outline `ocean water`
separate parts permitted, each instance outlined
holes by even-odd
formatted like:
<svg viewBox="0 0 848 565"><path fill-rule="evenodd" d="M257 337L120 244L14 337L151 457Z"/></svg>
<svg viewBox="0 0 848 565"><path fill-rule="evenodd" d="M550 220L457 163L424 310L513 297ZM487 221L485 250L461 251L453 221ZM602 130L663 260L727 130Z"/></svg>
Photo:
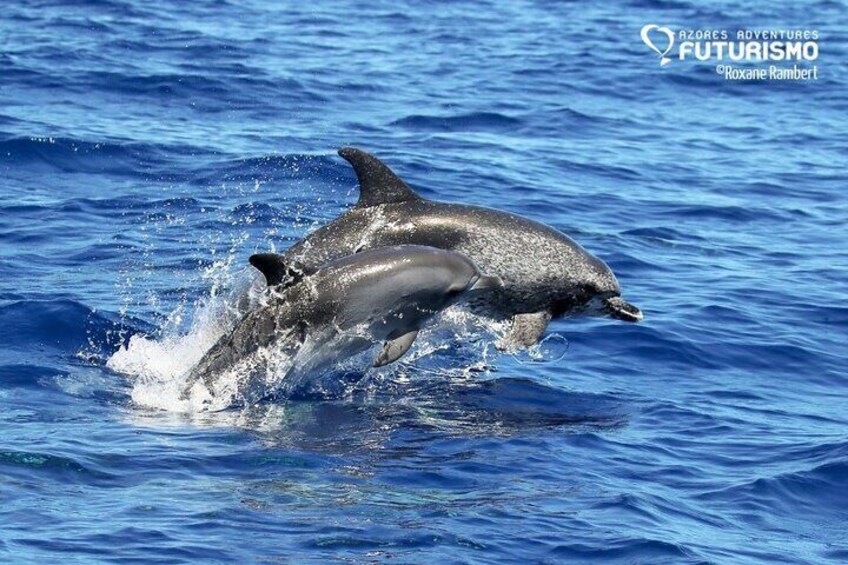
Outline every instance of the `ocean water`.
<svg viewBox="0 0 848 565"><path fill-rule="evenodd" d="M307 562L474 563L841 563L848 560L848 330L846 8L839 2L676 1L399 3L214 1L26 0L3 5L0 22L0 557L3 563L303 563ZM178 402L176 380L233 321L233 296L257 283L246 261L251 252L283 249L348 206L357 198L354 174L334 152L348 143L373 151L428 198L496 207L544 222L571 235L615 269L627 298L645 311L645 322L633 325L603 319L556 320L542 346L529 354L501 355L491 347L493 328L458 312L446 313L397 367L367 371L356 359L335 371L339 386L322 393L204 414ZM645 23L696 28L802 28L820 30L819 80L726 82L709 63L677 62L663 68L638 37Z"/></svg>

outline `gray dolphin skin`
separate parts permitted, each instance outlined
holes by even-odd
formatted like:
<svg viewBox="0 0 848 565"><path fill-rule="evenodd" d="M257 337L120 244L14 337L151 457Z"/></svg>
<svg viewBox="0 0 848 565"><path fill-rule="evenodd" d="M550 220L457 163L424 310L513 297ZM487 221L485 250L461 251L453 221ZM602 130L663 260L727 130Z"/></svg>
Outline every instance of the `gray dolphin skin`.
<svg viewBox="0 0 848 565"><path fill-rule="evenodd" d="M310 336L324 343L341 333L365 328L346 343L345 354L350 355L366 350L376 341L385 341L384 346L373 362L376 367L394 362L410 348L419 330L433 315L461 299L494 291L503 284L499 277L484 275L468 257L460 253L423 246L408 245L387 247L363 252L330 262L292 287L272 289L271 297L266 305L246 315L229 334L222 337L197 364L188 377L184 398L197 381L202 381L213 396L215 379L261 348L274 347L286 352L293 352ZM250 259L271 283L276 275L262 260L262 255Z"/></svg>
<svg viewBox="0 0 848 565"><path fill-rule="evenodd" d="M473 301L474 310L492 317L513 320L510 332L497 344L500 349L512 350L530 346L539 341L551 318L579 315L604 315L635 323L643 318L641 311L621 298L619 283L608 266L561 232L545 225L510 213L481 207L432 201L422 198L380 160L358 148L344 147L338 154L352 165L360 184L360 198L353 208L295 244L281 255L265 254L256 256L270 274L269 284L291 285L329 261L365 250L394 245L423 245L462 252L485 272L501 277L504 286Z"/></svg>

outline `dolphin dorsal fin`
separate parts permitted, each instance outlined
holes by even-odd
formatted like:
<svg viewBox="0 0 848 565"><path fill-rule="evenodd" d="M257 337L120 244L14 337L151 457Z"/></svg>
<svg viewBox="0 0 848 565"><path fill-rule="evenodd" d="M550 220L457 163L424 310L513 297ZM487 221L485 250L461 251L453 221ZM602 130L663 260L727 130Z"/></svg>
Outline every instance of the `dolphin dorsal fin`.
<svg viewBox="0 0 848 565"><path fill-rule="evenodd" d="M337 153L351 164L357 176L360 187L360 197L356 205L361 208L375 206L382 204L417 200L421 200L420 196L401 179L386 165L377 158L367 152L351 147L343 147Z"/></svg>
<svg viewBox="0 0 848 565"><path fill-rule="evenodd" d="M292 265L288 264L281 255L270 253L261 253L250 256L249 260L250 264L260 271L265 277L268 287L275 286L285 283L285 288L297 283L305 276L306 270L296 263Z"/></svg>
<svg viewBox="0 0 848 565"><path fill-rule="evenodd" d="M250 264L260 271L265 277L268 286L274 286L280 284L286 276L287 270L285 262L281 256L272 253L253 254L249 259Z"/></svg>

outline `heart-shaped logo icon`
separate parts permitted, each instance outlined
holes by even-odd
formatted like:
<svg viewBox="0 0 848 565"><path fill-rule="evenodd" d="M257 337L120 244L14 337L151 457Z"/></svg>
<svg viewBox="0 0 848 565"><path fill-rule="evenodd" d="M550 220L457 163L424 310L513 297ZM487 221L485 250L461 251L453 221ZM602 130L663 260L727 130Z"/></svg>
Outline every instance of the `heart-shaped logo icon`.
<svg viewBox="0 0 848 565"><path fill-rule="evenodd" d="M674 44L674 34L670 28L664 26L662 27L655 24L647 24L641 30L641 38L645 44L658 54L661 60L661 67L666 65L672 60L665 56L671 51ZM660 50L651 38L650 35L654 31L658 33L663 34L668 37L668 45L664 50Z"/></svg>

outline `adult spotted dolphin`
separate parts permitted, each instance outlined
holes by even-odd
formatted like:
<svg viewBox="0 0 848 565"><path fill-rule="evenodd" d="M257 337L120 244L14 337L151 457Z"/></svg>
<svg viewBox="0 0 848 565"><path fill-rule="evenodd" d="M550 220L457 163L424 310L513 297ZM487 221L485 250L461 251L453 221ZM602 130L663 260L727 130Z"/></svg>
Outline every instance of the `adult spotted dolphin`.
<svg viewBox="0 0 848 565"><path fill-rule="evenodd" d="M512 320L510 332L498 344L501 349L515 349L532 345L538 341L552 318L582 314L606 315L622 320L635 322L642 319L641 311L621 298L619 283L608 266L561 232L542 224L510 213L482 207L431 201L421 197L379 159L359 149L346 147L339 150L339 155L351 164L359 180L360 198L354 207L333 221L310 234L280 255L264 254L255 257L271 275L272 284L290 285L328 261L357 252L389 245L410 244L424 245L463 252L485 272L500 276L504 283L502 287L474 302L475 306L487 315Z"/></svg>
<svg viewBox="0 0 848 565"><path fill-rule="evenodd" d="M330 262L295 285L285 289L273 289L268 303L245 316L230 333L222 337L204 356L189 375L184 396L188 396L192 387L200 380L214 396L216 379L263 347L291 354L310 337L314 343L325 344L342 334L346 334L344 340L334 342L334 357L354 355L367 349L376 341L385 341L384 346L373 362L376 367L394 362L410 348L420 328L435 314L463 297L484 294L503 285L499 277L483 275L468 257L460 253L431 247L410 245L378 248ZM273 283L274 275L260 258L252 258L252 263Z"/></svg>

